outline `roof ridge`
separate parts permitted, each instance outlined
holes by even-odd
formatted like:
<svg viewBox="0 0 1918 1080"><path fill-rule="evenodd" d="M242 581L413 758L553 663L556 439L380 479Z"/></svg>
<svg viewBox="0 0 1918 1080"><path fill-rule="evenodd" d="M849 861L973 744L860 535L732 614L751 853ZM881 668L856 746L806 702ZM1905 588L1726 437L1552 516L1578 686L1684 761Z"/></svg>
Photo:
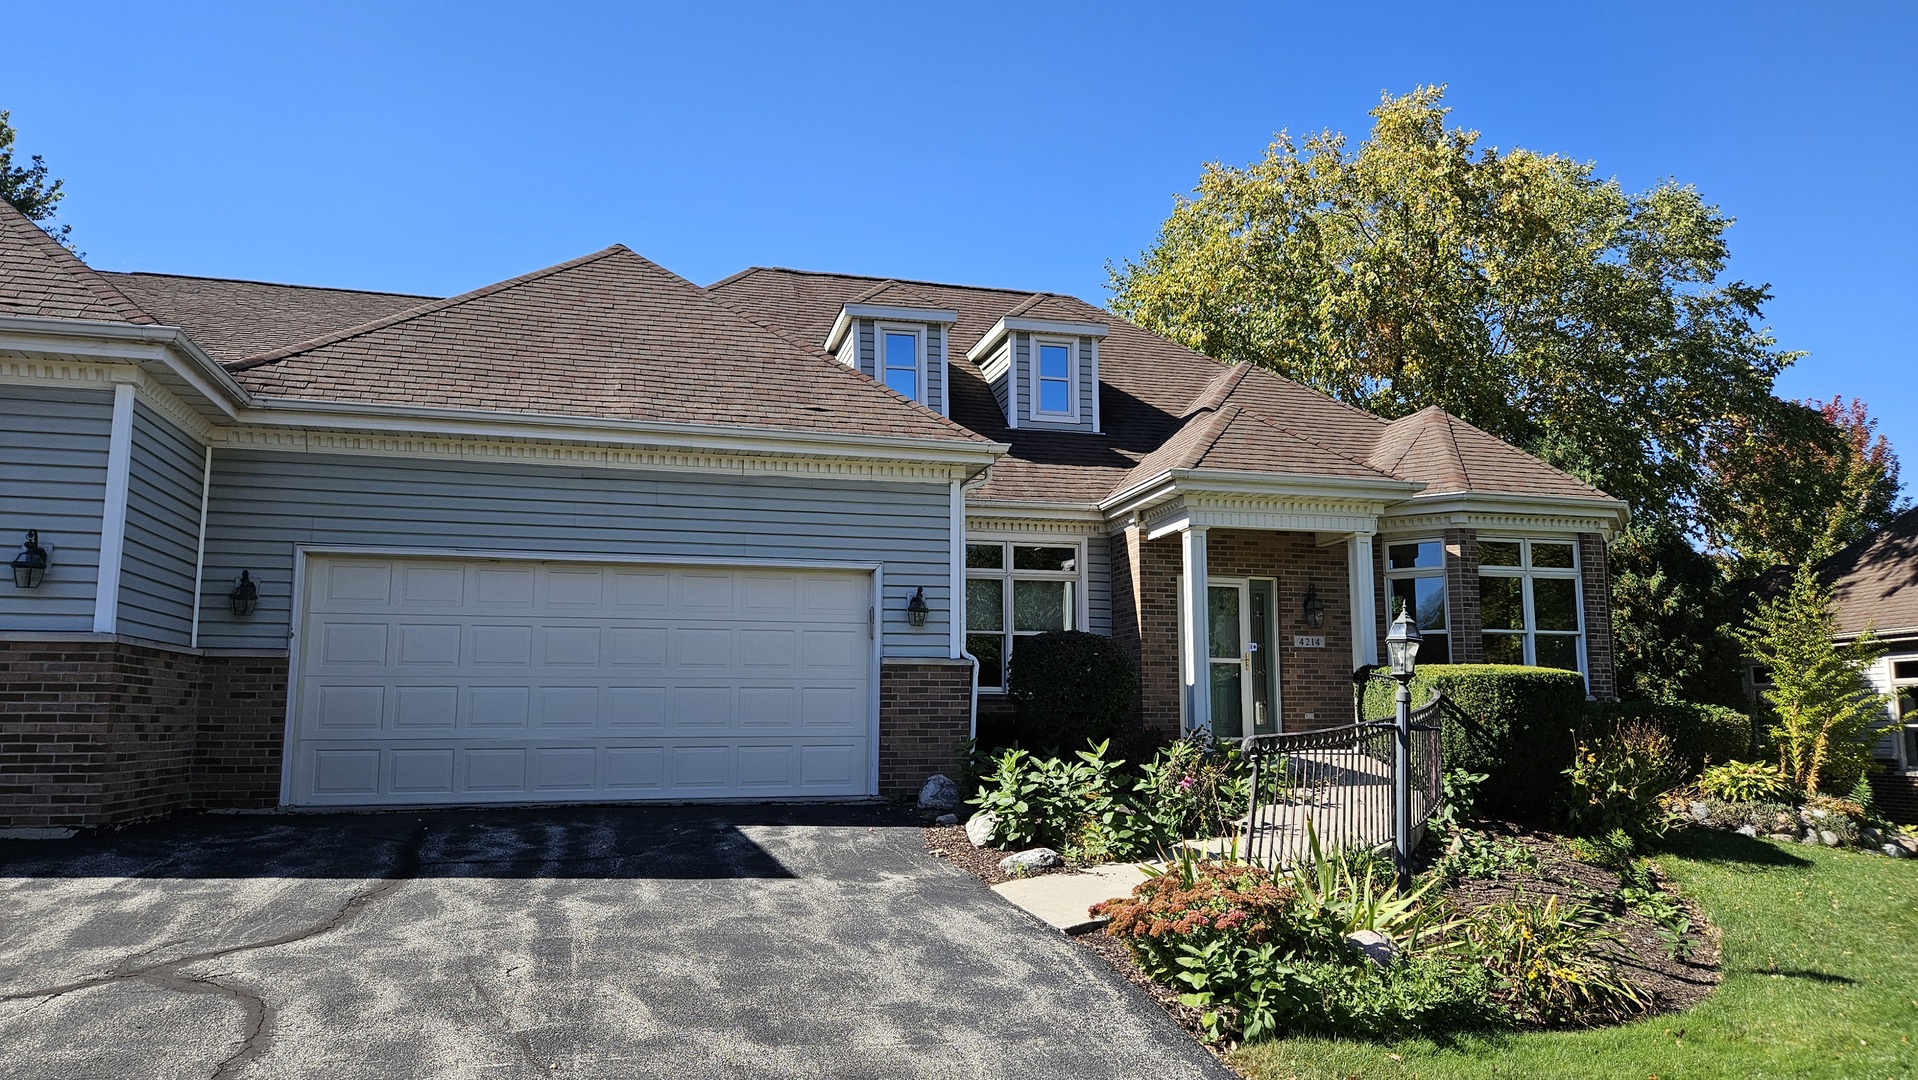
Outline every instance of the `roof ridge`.
<svg viewBox="0 0 1918 1080"><path fill-rule="evenodd" d="M430 301L369 322L235 361L227 366L229 370L248 370L429 314L457 306L594 262L621 251L631 252L620 243L598 251L457 295Z"/></svg>
<svg viewBox="0 0 1918 1080"><path fill-rule="evenodd" d="M32 238L31 242L40 248L42 257L50 260L52 264L69 273L75 282L92 295L94 299L120 315L124 321L135 324L158 325L159 321L142 309L101 274L56 239L25 213L4 200L0 200L0 211L16 216Z"/></svg>
<svg viewBox="0 0 1918 1080"><path fill-rule="evenodd" d="M1452 424L1464 422L1441 409L1446 436L1450 444L1452 454L1468 490L1475 490L1476 486L1462 450L1459 444L1457 431Z"/></svg>
<svg viewBox="0 0 1918 1080"><path fill-rule="evenodd" d="M1554 473L1606 498L1615 498L1596 485L1525 450L1435 405L1429 408L1438 409L1447 419L1448 433L1451 437L1455 452L1461 455L1461 470L1464 466L1462 450L1458 446L1457 432L1451 425L1460 425L1507 452L1519 455Z"/></svg>
<svg viewBox="0 0 1918 1080"><path fill-rule="evenodd" d="M149 277L264 286L276 288L351 293L374 296L414 297L425 300L444 299L430 294L371 289L276 282L257 279L235 278L153 271L110 271L102 270L96 272L106 277Z"/></svg>
<svg viewBox="0 0 1918 1080"><path fill-rule="evenodd" d="M1015 318L1020 316L1036 307L1047 299L1050 294L1042 293L1033 293L1009 310L1002 314L1001 318Z"/></svg>
<svg viewBox="0 0 1918 1080"><path fill-rule="evenodd" d="M1323 451L1342 460L1391 479L1399 479L1395 475L1380 469L1366 461L1345 453L1322 442L1312 436L1298 431L1258 412L1249 412L1252 417L1263 424Z"/></svg>
<svg viewBox="0 0 1918 1080"><path fill-rule="evenodd" d="M730 283L757 272L772 272L817 277L852 279L863 281L893 281L906 286L915 285L980 292L1034 295L1034 290L1016 288L944 282L927 279L905 279L875 275L816 270L811 270L774 266L752 266L713 283L705 288L713 288Z"/></svg>
<svg viewBox="0 0 1918 1080"><path fill-rule="evenodd" d="M850 304L865 303L893 286L900 284L894 279L889 278L880 282L846 303Z"/></svg>
<svg viewBox="0 0 1918 1080"><path fill-rule="evenodd" d="M1402 431L1409 429L1412 433L1390 465L1389 473L1395 475L1416 446L1425 426L1429 426L1429 421L1420 421L1416 423L1406 424ZM1381 431L1379 440L1375 440L1374 447L1396 428L1407 421L1415 421L1438 406L1429 406L1391 422ZM1454 439L1454 454L1459 453Z"/></svg>

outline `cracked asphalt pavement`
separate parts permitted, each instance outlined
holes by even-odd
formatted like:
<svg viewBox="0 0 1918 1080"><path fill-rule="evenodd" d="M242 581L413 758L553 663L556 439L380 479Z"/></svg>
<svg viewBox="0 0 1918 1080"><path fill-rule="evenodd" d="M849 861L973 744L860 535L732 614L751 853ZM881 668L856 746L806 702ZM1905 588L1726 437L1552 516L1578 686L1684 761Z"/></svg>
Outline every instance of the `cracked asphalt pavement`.
<svg viewBox="0 0 1918 1080"><path fill-rule="evenodd" d="M1230 1078L1227 1072L1145 997L1089 953L997 898L975 879L925 855L918 828L879 807L713 806L520 809L329 815L195 815L60 841L0 841L0 1057L9 1080L96 1077L674 1077Z"/></svg>

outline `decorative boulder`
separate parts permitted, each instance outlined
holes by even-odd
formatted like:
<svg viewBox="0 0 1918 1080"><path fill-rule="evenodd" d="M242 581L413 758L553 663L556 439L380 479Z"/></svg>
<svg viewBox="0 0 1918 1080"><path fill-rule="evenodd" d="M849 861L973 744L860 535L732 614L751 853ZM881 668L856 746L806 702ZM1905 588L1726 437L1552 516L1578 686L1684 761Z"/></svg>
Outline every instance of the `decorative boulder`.
<svg viewBox="0 0 1918 1080"><path fill-rule="evenodd" d="M1758 831L1753 825L1744 825L1735 830L1740 835L1755 838L1758 836Z"/></svg>
<svg viewBox="0 0 1918 1080"><path fill-rule="evenodd" d="M1829 847L1836 847L1840 845L1840 837L1834 832L1830 830L1820 830L1818 833L1818 838L1823 845Z"/></svg>
<svg viewBox="0 0 1918 1080"><path fill-rule="evenodd" d="M1688 809L1691 817L1701 823L1709 821L1712 815L1710 804L1700 800L1690 802Z"/></svg>
<svg viewBox="0 0 1918 1080"><path fill-rule="evenodd" d="M1382 933L1372 930L1358 930L1344 938L1347 944L1362 954L1376 966L1387 967L1399 958L1399 949L1391 939Z"/></svg>
<svg viewBox="0 0 1918 1080"><path fill-rule="evenodd" d="M1769 834L1767 838L1773 841L1784 843L1791 842L1797 839L1796 834L1780 832Z"/></svg>
<svg viewBox="0 0 1918 1080"><path fill-rule="evenodd" d="M922 786L918 799L918 808L924 810L951 811L959 805L962 795L957 783L942 774L934 774Z"/></svg>
<svg viewBox="0 0 1918 1080"><path fill-rule="evenodd" d="M1060 854L1048 848L1035 848L1010 855L1001 860L998 865L1001 872L1014 876L1020 876L1041 869L1047 869L1063 865L1064 861Z"/></svg>
<svg viewBox="0 0 1918 1080"><path fill-rule="evenodd" d="M956 814L950 813L939 815L935 820L935 824L942 826L950 826L958 824L958 818Z"/></svg>
<svg viewBox="0 0 1918 1080"><path fill-rule="evenodd" d="M1888 857L1897 858L1901 858L1908 857L1908 854L1903 847L1895 843L1885 843L1879 850Z"/></svg>
<svg viewBox="0 0 1918 1080"><path fill-rule="evenodd" d="M971 817L967 822L965 828L968 839L976 847L986 847L991 845L1000 819L997 814L988 810L982 810Z"/></svg>

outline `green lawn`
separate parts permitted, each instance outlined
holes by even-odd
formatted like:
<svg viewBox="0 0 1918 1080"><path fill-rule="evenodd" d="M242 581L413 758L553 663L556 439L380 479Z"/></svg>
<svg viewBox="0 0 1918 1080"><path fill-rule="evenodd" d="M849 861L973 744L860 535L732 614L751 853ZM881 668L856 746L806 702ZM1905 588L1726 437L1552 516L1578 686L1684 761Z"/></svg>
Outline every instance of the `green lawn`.
<svg viewBox="0 0 1918 1080"><path fill-rule="evenodd" d="M1442 1047L1426 1039L1389 1045L1317 1038L1285 1039L1241 1049L1232 1060L1242 1072L1259 1080L1342 1080L1349 1077L1657 1078L1906 1078L1918 1073L1918 862L1758 840L1727 833L1691 829L1658 862L1688 895L1699 901L1722 932L1724 983L1712 997L1692 1010L1618 1028L1474 1038Z"/></svg>

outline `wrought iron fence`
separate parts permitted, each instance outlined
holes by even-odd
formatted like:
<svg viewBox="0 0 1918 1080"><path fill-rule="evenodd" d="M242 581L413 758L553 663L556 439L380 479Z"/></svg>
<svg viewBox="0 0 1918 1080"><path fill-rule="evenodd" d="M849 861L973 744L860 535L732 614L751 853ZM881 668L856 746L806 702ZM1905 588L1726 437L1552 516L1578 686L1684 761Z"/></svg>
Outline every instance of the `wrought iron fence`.
<svg viewBox="0 0 1918 1080"><path fill-rule="evenodd" d="M1351 849L1392 851L1393 837L1394 722L1388 719L1317 731L1254 736L1243 740L1243 753L1250 766L1250 798L1240 843L1244 859L1277 867L1295 865L1310 858L1310 837L1315 835L1324 853ZM1414 848L1423 836L1423 826L1439 803L1441 773L1438 716L1442 698L1437 697L1411 714L1409 817Z"/></svg>

